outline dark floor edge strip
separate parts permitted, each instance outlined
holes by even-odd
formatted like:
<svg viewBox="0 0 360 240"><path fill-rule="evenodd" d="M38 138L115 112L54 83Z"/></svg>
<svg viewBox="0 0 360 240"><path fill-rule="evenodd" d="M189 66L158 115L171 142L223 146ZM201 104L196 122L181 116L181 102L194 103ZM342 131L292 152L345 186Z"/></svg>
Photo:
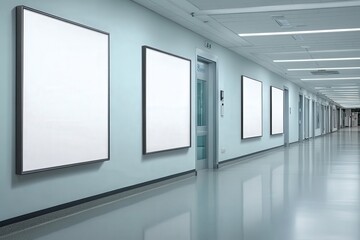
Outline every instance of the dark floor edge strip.
<svg viewBox="0 0 360 240"><path fill-rule="evenodd" d="M246 158L258 155L258 154L262 154L262 153L266 152L279 148L284 147L284 145L279 145L281 146L278 146L266 149L252 153L238 157L225 160L218 163L219 168L223 166L228 165L230 163L234 163L239 162L245 159Z"/></svg>
<svg viewBox="0 0 360 240"><path fill-rule="evenodd" d="M217 168L220 168L228 165L234 163L234 164L238 162L244 161L246 158L258 155L259 154L269 151L282 147L285 147L285 145L280 145L278 146L266 149L252 153L229 159L222 161L217 164ZM332 131L334 132L330 132L315 136L316 137L311 137L307 139L302 140L304 141L308 141L306 140L314 139L318 137L322 137L329 134L336 132L337 131ZM297 141L289 143L289 145L294 145L292 144L300 143L300 141Z"/></svg>
<svg viewBox="0 0 360 240"><path fill-rule="evenodd" d="M197 176L197 172L194 168L194 170L187 171L175 174L160 178L134 185L114 190L85 198L62 204L52 207L37 211L12 218L6 220L0 221L0 227L4 227L10 225L18 223L48 214L69 208L76 206L96 200L107 197L117 194L122 193L139 188L166 181L175 178L181 177L187 175Z"/></svg>

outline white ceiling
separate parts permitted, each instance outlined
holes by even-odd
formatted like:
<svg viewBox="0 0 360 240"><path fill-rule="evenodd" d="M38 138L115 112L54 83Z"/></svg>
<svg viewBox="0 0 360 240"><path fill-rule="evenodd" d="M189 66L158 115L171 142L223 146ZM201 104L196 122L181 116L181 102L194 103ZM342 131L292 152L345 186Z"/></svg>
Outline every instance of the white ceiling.
<svg viewBox="0 0 360 240"><path fill-rule="evenodd" d="M342 61L322 61L306 62L274 63L273 60L288 59L349 58L360 57L360 32L304 34L298 34L296 40L293 35L278 36L239 37L239 33L251 33L316 30L360 28L360 1L310 0L240 0L132 0L184 26L189 29L262 65L272 71L294 82L302 87L327 96L335 102L344 107L360 107L360 79L360 69L334 69L339 74L318 76L311 74L313 70L289 71L287 69L310 68L360 67L360 60ZM301 81L305 78L348 78L351 77L359 77L359 80L333 80ZM281 17L286 19L291 27L280 27L273 17ZM325 91L319 87L325 88L331 91Z"/></svg>

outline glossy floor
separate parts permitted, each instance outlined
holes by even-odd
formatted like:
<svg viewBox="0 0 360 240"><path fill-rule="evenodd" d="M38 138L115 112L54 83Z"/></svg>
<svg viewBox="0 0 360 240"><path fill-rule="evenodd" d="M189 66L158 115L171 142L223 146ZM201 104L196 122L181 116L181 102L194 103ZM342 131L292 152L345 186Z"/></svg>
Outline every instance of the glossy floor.
<svg viewBox="0 0 360 240"><path fill-rule="evenodd" d="M232 240L236 239L249 240L356 240L360 239L359 182L360 156L360 129L354 128L344 130L285 148L279 148L253 157L247 161L222 168L217 171L203 171L196 177L120 200L71 216L10 235L2 239L33 239L56 240L72 239L101 240L110 239L133 240L141 239L148 240Z"/></svg>

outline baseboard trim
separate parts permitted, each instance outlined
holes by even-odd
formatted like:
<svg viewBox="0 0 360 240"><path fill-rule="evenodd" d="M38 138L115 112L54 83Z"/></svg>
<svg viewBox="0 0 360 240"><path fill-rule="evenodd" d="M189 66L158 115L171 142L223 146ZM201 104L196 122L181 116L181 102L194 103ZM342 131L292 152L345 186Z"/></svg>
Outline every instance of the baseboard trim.
<svg viewBox="0 0 360 240"><path fill-rule="evenodd" d="M1 221L0 222L0 227L3 227L11 225L16 224L46 215L63 210L74 207L97 200L112 196L117 194L121 194L121 197L125 197L136 194L158 187L171 183L186 179L197 175L196 169L184 172L168 176L134 185L118 189L100 194L74 201L41 210L26 214L16 217Z"/></svg>
<svg viewBox="0 0 360 240"><path fill-rule="evenodd" d="M262 154L266 152L268 152L279 148L284 147L284 145L280 145L280 146L273 147L268 149L266 149L256 152L245 155L239 157L233 158L219 162L218 164L218 168L220 168L228 165L233 164L240 162L242 162L249 159L250 158L261 155Z"/></svg>

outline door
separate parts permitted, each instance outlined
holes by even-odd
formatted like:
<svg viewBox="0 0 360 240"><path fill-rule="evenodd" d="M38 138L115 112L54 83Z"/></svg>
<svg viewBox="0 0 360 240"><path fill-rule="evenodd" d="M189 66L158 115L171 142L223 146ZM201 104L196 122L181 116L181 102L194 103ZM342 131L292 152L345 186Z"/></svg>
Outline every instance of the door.
<svg viewBox="0 0 360 240"><path fill-rule="evenodd" d="M327 113L326 115L327 119L326 124L327 122L327 133L328 133L332 132L330 130L331 124L330 126L331 122L330 124L331 120L331 111L330 106L327 106Z"/></svg>
<svg viewBox="0 0 360 240"><path fill-rule="evenodd" d="M321 134L325 134L325 106L321 105Z"/></svg>
<svg viewBox="0 0 360 240"><path fill-rule="evenodd" d="M299 112L298 110L299 118L299 141L303 141L303 131L304 133L303 128L303 96L301 95L299 95Z"/></svg>
<svg viewBox="0 0 360 240"><path fill-rule="evenodd" d="M215 129L216 125L216 119L215 115L216 111L216 105L215 101L216 97L215 87L216 79L216 63L215 63L203 58L199 57L197 58L196 73L196 169L199 170L209 168L213 168L217 166L216 157L216 133Z"/></svg>
<svg viewBox="0 0 360 240"><path fill-rule="evenodd" d="M334 119L334 111L332 106L329 107L330 119L330 125L329 132L333 132L334 121L333 117Z"/></svg>
<svg viewBox="0 0 360 240"><path fill-rule="evenodd" d="M285 146L289 146L289 109L289 91L285 86L284 89L284 144Z"/></svg>
<svg viewBox="0 0 360 240"><path fill-rule="evenodd" d="M358 113L357 112L353 112L352 114L352 118L350 119L352 119L352 123L351 127L355 127L358 126Z"/></svg>
<svg viewBox="0 0 360 240"><path fill-rule="evenodd" d="M310 127L309 120L309 102L310 102L308 98L305 98L304 107L304 128L305 132L304 135L304 139L309 139L309 131Z"/></svg>
<svg viewBox="0 0 360 240"><path fill-rule="evenodd" d="M312 137L315 138L316 121L316 104L314 100L312 102L312 119L311 117L312 121Z"/></svg>

